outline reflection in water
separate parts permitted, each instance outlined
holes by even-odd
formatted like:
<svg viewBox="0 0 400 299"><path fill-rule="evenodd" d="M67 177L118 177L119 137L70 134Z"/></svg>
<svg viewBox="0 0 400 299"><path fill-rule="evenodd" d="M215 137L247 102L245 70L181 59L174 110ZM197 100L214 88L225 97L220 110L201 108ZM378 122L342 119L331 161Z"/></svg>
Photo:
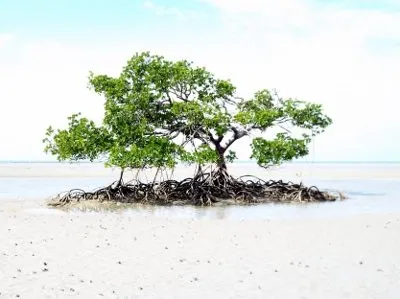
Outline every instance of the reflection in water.
<svg viewBox="0 0 400 299"><path fill-rule="evenodd" d="M112 213L140 217L147 216L165 218L179 218L202 219L226 219L229 215L229 207L206 207L184 206L151 206L140 204L124 204L108 202L100 203L96 201L87 201L74 204L70 206L62 208L55 208L53 209L69 213Z"/></svg>
<svg viewBox="0 0 400 299"><path fill-rule="evenodd" d="M306 204L265 204L254 206L197 207L185 206L146 206L138 204L130 205L107 203L88 202L62 209L51 209L44 207L29 211L37 213L115 213L123 216L127 215L141 217L183 218L190 219L270 219L328 217L336 217L364 213L387 213L400 211L400 187L399 180L368 179L350 180L322 180L312 179L302 182L308 185L316 185L322 189L340 190L351 198L343 201ZM8 179L0 181L0 198L7 198L15 200L22 199L28 199L38 202L33 198L45 198L57 191L68 189L73 186L86 189L105 184L101 179L67 179L63 180L37 179L27 178L29 179Z"/></svg>
<svg viewBox="0 0 400 299"><path fill-rule="evenodd" d="M378 197L359 195L343 201L316 203L288 203L282 204L274 203L246 206L232 206L206 207L180 206L149 206L138 204L99 203L95 201L76 204L67 208L53 210L58 212L78 214L97 213L107 213L118 214L123 216L144 217L150 217L176 219L234 219L238 220L245 219L283 219L306 218L317 218L338 217L366 213L388 213L396 211L400 211L400 201L388 196L382 197Z"/></svg>

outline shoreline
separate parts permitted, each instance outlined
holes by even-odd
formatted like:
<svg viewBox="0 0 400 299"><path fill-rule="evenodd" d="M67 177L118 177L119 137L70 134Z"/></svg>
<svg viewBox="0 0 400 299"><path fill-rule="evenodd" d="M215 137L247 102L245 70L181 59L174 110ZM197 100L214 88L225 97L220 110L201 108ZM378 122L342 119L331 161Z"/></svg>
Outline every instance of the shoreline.
<svg viewBox="0 0 400 299"><path fill-rule="evenodd" d="M250 174L261 178L265 178L289 180L298 180L314 178L327 180L350 179L387 179L400 180L400 163L390 164L321 164L313 163L307 164L299 163L287 164L267 170L259 167L253 163L236 163L228 165L228 171L234 176L238 176ZM30 163L0 164L0 178L7 179L26 178L39 179L74 178L78 179L101 178L108 179L111 181L117 180L119 176L119 170L114 168L105 168L101 163L68 164L46 163ZM174 171L176 179L180 179L193 176L194 167L181 165ZM146 176L153 177L155 173L155 169L150 169L143 172L143 180ZM126 179L133 177L135 171L126 171Z"/></svg>
<svg viewBox="0 0 400 299"><path fill-rule="evenodd" d="M218 206L168 205L151 205L138 203L124 204L116 202L106 202L90 201L73 204L65 207L53 207L47 205L48 200L37 198L35 199L4 199L0 200L0 213L11 213L30 214L38 216L42 215L83 216L92 214L109 216L112 215L119 215L125 217L152 218L156 219L183 220L208 220L247 221L268 221L272 220L277 221L295 220L302 221L325 219L336 220L362 216L376 216L390 214L400 214L400 207L375 209L377 208L367 208L359 209L357 204L346 205L348 201L353 199L347 199L342 201L328 202L300 203L267 203L252 205L237 205L237 204Z"/></svg>

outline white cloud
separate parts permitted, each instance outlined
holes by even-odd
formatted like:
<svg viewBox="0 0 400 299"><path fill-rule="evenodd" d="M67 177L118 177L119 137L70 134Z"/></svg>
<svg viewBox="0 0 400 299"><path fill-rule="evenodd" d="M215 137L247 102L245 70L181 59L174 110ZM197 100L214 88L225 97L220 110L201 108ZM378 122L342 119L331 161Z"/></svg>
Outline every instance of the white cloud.
<svg viewBox="0 0 400 299"><path fill-rule="evenodd" d="M170 15L178 17L182 17L183 16L182 11L175 7L169 7L156 4L151 1L148 0L144 2L143 6L146 8L153 10L158 15L162 15L160 16L166 15Z"/></svg>
<svg viewBox="0 0 400 299"><path fill-rule="evenodd" d="M102 100L86 88L86 81L89 70L116 75L126 60L137 51L149 50L172 59L187 58L200 65L204 65L219 76L229 78L238 86L241 93L248 95L260 88L277 88L281 94L323 104L327 112L334 120L334 125L315 141L315 160L338 160L399 159L400 144L393 141L400 137L400 125L397 114L400 105L396 100L400 92L398 81L398 71L400 67L400 52L389 45L374 47L374 42L387 39L395 41L400 39L400 18L398 13L375 11L345 10L330 6L315 6L299 0L282 1L260 0L235 1L219 0L205 0L219 8L223 27L204 26L194 34L164 31L148 34L148 38L137 36L110 41L106 35L99 44L79 43L68 43L60 37L53 41L22 42L6 55L0 56L0 139L2 143L0 150L0 159L42 159L40 142L47 124L62 125L69 114L80 111L92 118L100 119L102 115ZM176 12L147 1L145 5L160 15L180 16ZM248 151L238 147L242 158L246 158ZM0 45L4 39L0 36Z"/></svg>
<svg viewBox="0 0 400 299"><path fill-rule="evenodd" d="M296 0L284 1L248 1L206 0L219 8L232 45L241 45L232 48L230 55L237 58L230 71L238 73L235 80L249 91L263 87L275 87L287 96L296 96L303 99L322 103L334 120L334 125L316 140L316 159L395 159L394 147L399 151L400 147L392 142L394 136L400 137L399 123L396 116L396 111L400 106L396 100L400 90L398 83L398 71L400 67L400 52L387 48L374 47L374 42L387 39L400 41L400 13L368 10L342 9L331 6L312 5L305 1Z"/></svg>
<svg viewBox="0 0 400 299"><path fill-rule="evenodd" d="M373 36L386 37L394 37L399 38L400 12L387 12L376 10L369 10L345 9L326 4L325 5L312 3L305 0L287 0L283 1L265 0L202 0L214 5L220 9L222 18L237 26L250 30L257 30L266 33L275 33L280 34L285 33L302 34L318 37L325 36L330 36L348 38L359 40L364 38Z"/></svg>
<svg viewBox="0 0 400 299"><path fill-rule="evenodd" d="M14 39L14 35L9 33L0 33L0 48L1 48L8 43Z"/></svg>
<svg viewBox="0 0 400 299"><path fill-rule="evenodd" d="M171 16L182 19L182 18L191 19L197 19L205 16L202 12L189 9L177 8L179 7L174 6L170 6L158 4L150 0L145 0L143 3L143 7L152 11L157 15L162 16Z"/></svg>

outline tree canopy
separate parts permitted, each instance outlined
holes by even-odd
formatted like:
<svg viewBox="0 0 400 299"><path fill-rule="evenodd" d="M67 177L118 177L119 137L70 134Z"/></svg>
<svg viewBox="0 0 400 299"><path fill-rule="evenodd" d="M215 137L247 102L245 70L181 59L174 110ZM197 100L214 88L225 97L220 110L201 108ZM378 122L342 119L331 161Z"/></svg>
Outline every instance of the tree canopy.
<svg viewBox="0 0 400 299"><path fill-rule="evenodd" d="M60 161L95 160L103 157L107 165L123 169L132 168L172 168L178 163L215 164L221 169L226 169L226 163L236 160L236 154L230 147L244 136L250 138L251 156L260 166L267 167L307 155L312 137L322 132L333 121L323 113L321 104L310 103L290 98L282 99L276 93L266 89L255 92L253 97L244 99L237 95L236 88L230 80L220 79L202 67L198 67L186 60L170 61L163 57L144 52L135 54L127 63L118 77L90 74L89 85L94 91L104 97L104 116L102 124L97 124L78 113L69 117L67 128L55 130L49 126L44 140L46 152L56 156ZM275 137L270 139L264 136L270 130L277 130Z"/></svg>

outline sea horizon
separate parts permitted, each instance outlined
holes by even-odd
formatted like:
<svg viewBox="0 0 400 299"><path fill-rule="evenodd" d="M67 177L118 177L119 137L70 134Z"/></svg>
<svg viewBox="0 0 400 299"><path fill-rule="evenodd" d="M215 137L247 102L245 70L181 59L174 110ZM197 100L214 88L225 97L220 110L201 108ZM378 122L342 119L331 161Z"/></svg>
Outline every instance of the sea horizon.
<svg viewBox="0 0 400 299"><path fill-rule="evenodd" d="M312 161L293 161L282 163L285 164L400 164L400 160L396 161L392 161L388 160L389 161L369 160L314 160ZM32 163L39 164L43 163L56 164L101 164L105 162L99 161L92 161L94 162L86 161L62 161L62 162L54 160L0 160L0 164L18 164ZM251 163L256 164L255 160L238 160L232 163Z"/></svg>

